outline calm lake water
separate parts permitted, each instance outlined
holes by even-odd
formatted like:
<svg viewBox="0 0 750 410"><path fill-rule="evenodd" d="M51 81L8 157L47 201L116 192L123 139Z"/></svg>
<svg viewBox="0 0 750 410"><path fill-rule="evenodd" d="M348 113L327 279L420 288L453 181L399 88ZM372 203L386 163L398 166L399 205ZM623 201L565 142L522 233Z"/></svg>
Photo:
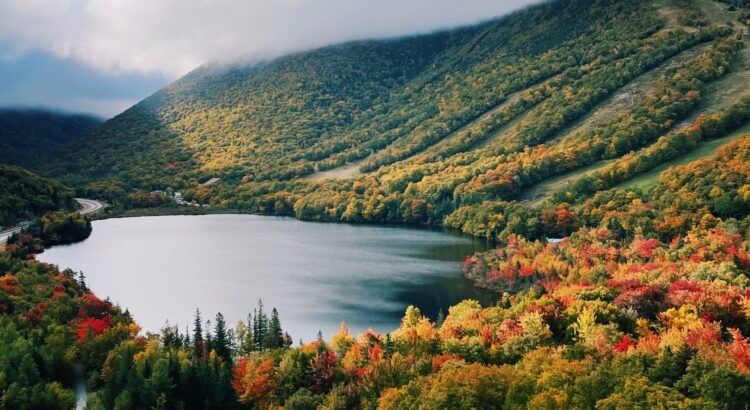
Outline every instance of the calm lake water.
<svg viewBox="0 0 750 410"><path fill-rule="evenodd" d="M371 327L380 333L396 329L408 304L420 307L423 313L435 318L438 311L469 297L491 304L493 295L475 288L460 273L461 262L468 255L488 248L484 242L440 231L391 227L301 222L295 219L246 215L209 215L126 218L95 221L92 236L81 243L51 248L38 256L40 260L85 273L88 286L102 298L107 297L130 311L146 331L158 331L168 320L182 329L191 325L195 309L200 308L204 319L212 319L221 311L230 325L246 317L262 298L267 310L277 307L282 324L295 340L312 340L320 329L327 338L338 329L340 320L345 320L354 333Z"/></svg>

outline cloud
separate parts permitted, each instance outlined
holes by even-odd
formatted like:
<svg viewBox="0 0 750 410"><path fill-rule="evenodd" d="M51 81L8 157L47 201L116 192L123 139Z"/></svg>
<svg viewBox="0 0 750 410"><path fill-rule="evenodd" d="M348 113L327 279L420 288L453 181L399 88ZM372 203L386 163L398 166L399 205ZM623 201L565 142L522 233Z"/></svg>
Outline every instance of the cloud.
<svg viewBox="0 0 750 410"><path fill-rule="evenodd" d="M71 58L108 73L156 73L175 79L204 62L271 58L281 54L349 40L398 36L473 23L504 14L538 1L528 0L207 0L0 0L0 42L11 45L0 58L9 58L33 50L42 50L63 58Z"/></svg>

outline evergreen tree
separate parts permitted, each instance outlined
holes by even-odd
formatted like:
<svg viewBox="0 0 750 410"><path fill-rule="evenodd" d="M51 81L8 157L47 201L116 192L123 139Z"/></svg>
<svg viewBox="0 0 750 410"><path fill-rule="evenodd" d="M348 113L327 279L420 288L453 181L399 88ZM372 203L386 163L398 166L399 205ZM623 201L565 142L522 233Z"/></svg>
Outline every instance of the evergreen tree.
<svg viewBox="0 0 750 410"><path fill-rule="evenodd" d="M189 329L186 325L185 331L184 344L184 346L189 347L191 344L191 342Z"/></svg>
<svg viewBox="0 0 750 410"><path fill-rule="evenodd" d="M89 288L87 286L85 279L85 275L82 270L79 274L79 276L78 281L81 289L84 293L88 293L89 292Z"/></svg>
<svg viewBox="0 0 750 410"><path fill-rule="evenodd" d="M272 311L271 318L268 324L268 329L266 346L269 348L279 348L283 346L284 340L283 331L281 326L277 309L273 307Z"/></svg>
<svg viewBox="0 0 750 410"><path fill-rule="evenodd" d="M204 352L208 353L215 349L214 342L212 333L211 329L212 329L210 320L206 320L206 324L204 340Z"/></svg>
<svg viewBox="0 0 750 410"><path fill-rule="evenodd" d="M221 313L217 313L216 318L216 322L214 332L214 349L217 355L222 358L225 362L231 366L232 360L231 353L232 355L231 346L231 336L229 331L227 330L225 321L223 316Z"/></svg>
<svg viewBox="0 0 750 410"><path fill-rule="evenodd" d="M193 337L193 341L195 353L197 357L202 357L203 347L204 349L204 343L202 325L202 320L200 314L200 310L196 309L194 321Z"/></svg>
<svg viewBox="0 0 750 410"><path fill-rule="evenodd" d="M386 333L386 339L384 345L384 357L388 358L392 356L392 355L395 351L395 344L392 339L390 333Z"/></svg>
<svg viewBox="0 0 750 410"><path fill-rule="evenodd" d="M173 348L177 348L181 347L181 342L179 332L177 326L170 326L168 321L161 331L162 344L166 349Z"/></svg>
<svg viewBox="0 0 750 410"><path fill-rule="evenodd" d="M261 350L267 348L268 333L269 321L267 316L263 310L263 304L262 300L258 300L258 307L255 313L253 331L253 339L256 350Z"/></svg>

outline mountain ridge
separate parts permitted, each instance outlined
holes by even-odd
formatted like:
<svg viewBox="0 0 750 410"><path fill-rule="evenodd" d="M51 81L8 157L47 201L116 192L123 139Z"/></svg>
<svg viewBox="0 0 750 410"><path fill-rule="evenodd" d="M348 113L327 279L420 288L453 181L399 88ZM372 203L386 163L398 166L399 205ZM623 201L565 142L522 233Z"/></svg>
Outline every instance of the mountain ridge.
<svg viewBox="0 0 750 410"><path fill-rule="evenodd" d="M85 114L69 113L39 108L32 108L9 107L0 109L0 163L7 163L24 166L28 166L40 156L47 157L53 154L56 148L84 135L100 125L103 121L96 116Z"/></svg>

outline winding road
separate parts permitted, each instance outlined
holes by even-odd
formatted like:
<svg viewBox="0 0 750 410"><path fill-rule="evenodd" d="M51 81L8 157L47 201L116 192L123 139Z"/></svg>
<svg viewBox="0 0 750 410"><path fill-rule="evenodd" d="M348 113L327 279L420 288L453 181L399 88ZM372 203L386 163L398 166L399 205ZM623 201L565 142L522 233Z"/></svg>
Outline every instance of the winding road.
<svg viewBox="0 0 750 410"><path fill-rule="evenodd" d="M82 208L78 212L82 215L93 214L103 209L106 205L103 203L95 200L80 198L74 198ZM28 221L23 221L18 226L0 231L0 243L6 242L9 237L26 227L31 223Z"/></svg>
<svg viewBox="0 0 750 410"><path fill-rule="evenodd" d="M92 214L97 212L107 206L103 203L95 200L80 198L74 198L82 207L78 212L82 215Z"/></svg>

